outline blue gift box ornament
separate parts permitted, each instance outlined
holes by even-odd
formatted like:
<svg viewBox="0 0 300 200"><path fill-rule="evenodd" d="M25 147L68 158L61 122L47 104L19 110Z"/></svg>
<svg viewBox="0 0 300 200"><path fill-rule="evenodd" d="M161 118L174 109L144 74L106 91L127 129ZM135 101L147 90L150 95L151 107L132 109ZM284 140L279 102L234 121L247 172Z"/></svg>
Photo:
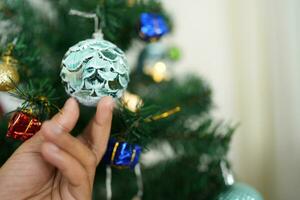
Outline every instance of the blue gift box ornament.
<svg viewBox="0 0 300 200"><path fill-rule="evenodd" d="M165 19L162 15L158 14L150 13L142 13L140 16L140 36L142 39L147 41L152 40L157 40L169 32L169 28L167 23Z"/></svg>
<svg viewBox="0 0 300 200"><path fill-rule="evenodd" d="M139 161L140 156L142 151L142 148L138 145L130 144L124 141L119 141L113 138L111 138L108 143L107 149L105 154L103 160L104 163L117 168L129 168L133 169Z"/></svg>

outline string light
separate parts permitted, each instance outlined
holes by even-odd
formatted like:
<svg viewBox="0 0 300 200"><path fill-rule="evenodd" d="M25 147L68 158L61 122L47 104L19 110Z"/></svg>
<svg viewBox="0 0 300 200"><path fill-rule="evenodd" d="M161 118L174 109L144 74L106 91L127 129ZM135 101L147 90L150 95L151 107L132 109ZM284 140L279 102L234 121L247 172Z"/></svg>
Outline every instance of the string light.
<svg viewBox="0 0 300 200"><path fill-rule="evenodd" d="M167 66L165 62L159 61L160 62L156 62L152 67L149 66L144 68L144 73L151 76L155 82L159 83L163 81L168 79L167 70Z"/></svg>

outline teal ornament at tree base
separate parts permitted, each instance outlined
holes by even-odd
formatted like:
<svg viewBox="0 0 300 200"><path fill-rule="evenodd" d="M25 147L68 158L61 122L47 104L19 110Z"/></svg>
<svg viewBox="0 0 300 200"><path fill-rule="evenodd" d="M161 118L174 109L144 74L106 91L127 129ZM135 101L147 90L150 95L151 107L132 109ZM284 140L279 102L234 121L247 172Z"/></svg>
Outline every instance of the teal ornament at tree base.
<svg viewBox="0 0 300 200"><path fill-rule="evenodd" d="M120 98L127 87L129 80L129 68L126 57L124 52L111 42L101 39L88 39L78 43L70 48L66 53L62 61L60 75L66 91L69 95L75 98L84 105L89 106L96 106L100 99L105 96L111 96L114 98Z"/></svg>
<svg viewBox="0 0 300 200"><path fill-rule="evenodd" d="M242 183L234 183L234 184L230 186L229 185L227 189L218 196L216 200L263 200L262 196L253 188L252 187Z"/></svg>

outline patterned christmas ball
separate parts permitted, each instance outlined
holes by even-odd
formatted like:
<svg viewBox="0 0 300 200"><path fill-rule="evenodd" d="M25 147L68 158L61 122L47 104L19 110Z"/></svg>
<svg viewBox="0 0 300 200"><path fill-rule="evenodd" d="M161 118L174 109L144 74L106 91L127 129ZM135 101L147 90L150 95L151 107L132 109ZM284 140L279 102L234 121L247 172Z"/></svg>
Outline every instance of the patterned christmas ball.
<svg viewBox="0 0 300 200"><path fill-rule="evenodd" d="M235 183L234 185L230 186L223 192L217 197L217 200L263 200L262 196L253 188L245 184L241 183Z"/></svg>
<svg viewBox="0 0 300 200"><path fill-rule="evenodd" d="M66 53L62 61L62 67L60 75L66 91L70 95L76 98L81 104L88 106L95 106L102 97L107 96L111 96L114 98L120 98L123 92L127 87L129 80L129 69L126 56L125 56L124 52L115 45L108 41L101 39L88 39L78 43L70 48Z"/></svg>

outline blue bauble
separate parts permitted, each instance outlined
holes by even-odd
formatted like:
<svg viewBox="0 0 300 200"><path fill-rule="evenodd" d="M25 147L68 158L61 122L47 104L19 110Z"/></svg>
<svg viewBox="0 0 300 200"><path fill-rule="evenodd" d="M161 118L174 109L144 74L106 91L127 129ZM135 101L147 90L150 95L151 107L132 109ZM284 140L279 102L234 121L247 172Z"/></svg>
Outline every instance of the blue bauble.
<svg viewBox="0 0 300 200"><path fill-rule="evenodd" d="M217 200L263 200L262 196L253 188L251 186L241 183L235 183L235 184L231 186L227 186L229 187L217 197Z"/></svg>
<svg viewBox="0 0 300 200"><path fill-rule="evenodd" d="M169 28L167 23L165 19L162 15L158 14L150 13L142 13L140 16L140 37L144 40L148 41L149 40L156 40L160 38L169 32Z"/></svg>
<svg viewBox="0 0 300 200"><path fill-rule="evenodd" d="M78 43L70 48L66 53L62 61L62 67L60 75L66 91L70 95L76 98L81 103L87 106L95 106L102 97L107 96L111 96L115 98L120 98L123 92L127 87L129 80L129 69L124 52L115 45L108 41L101 39L88 39Z"/></svg>
<svg viewBox="0 0 300 200"><path fill-rule="evenodd" d="M119 141L113 138L111 138L108 143L107 149L102 162L103 162L108 165L118 168L129 168L133 169L139 161L140 156L142 151L142 148L138 145L129 144L129 143L123 141Z"/></svg>

